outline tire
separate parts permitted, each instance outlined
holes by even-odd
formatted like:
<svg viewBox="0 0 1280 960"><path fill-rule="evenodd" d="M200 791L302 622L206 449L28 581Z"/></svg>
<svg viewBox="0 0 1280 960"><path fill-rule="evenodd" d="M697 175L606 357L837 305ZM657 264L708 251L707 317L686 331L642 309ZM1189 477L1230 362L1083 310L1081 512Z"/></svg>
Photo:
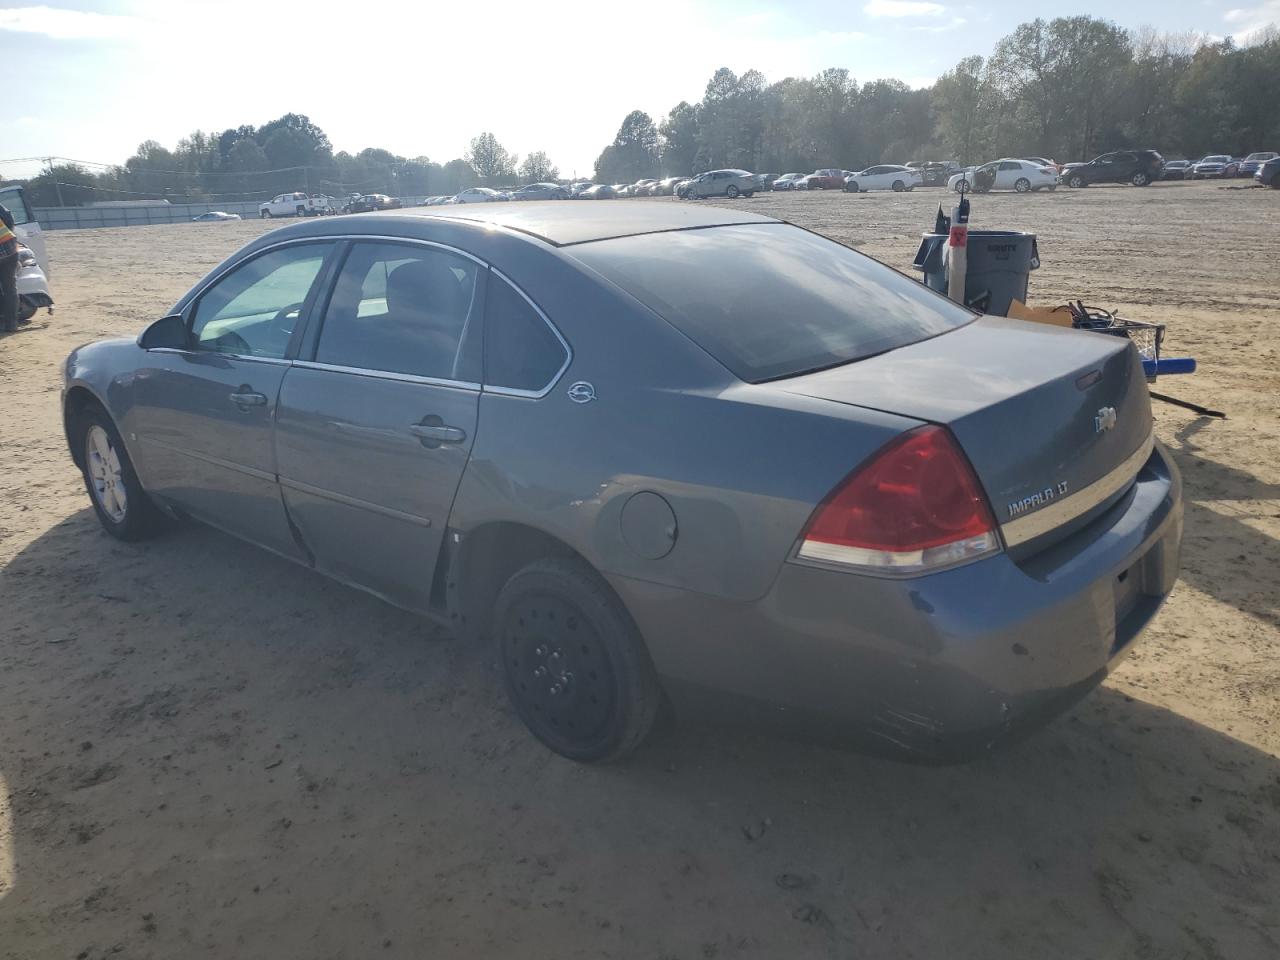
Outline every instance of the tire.
<svg viewBox="0 0 1280 960"><path fill-rule="evenodd" d="M856 181L851 181L846 183L844 188L846 192L852 193L856 193L860 192L860 187Z"/></svg>
<svg viewBox="0 0 1280 960"><path fill-rule="evenodd" d="M94 510L107 533L119 540L131 542L153 537L163 529L165 519L143 489L115 425L103 409L95 404L84 409L76 423L75 438L80 454L82 475Z"/></svg>
<svg viewBox="0 0 1280 960"><path fill-rule="evenodd" d="M1135 172L1131 178L1131 182L1134 186L1141 187L1149 185L1151 180L1148 174L1142 171Z"/></svg>
<svg viewBox="0 0 1280 960"><path fill-rule="evenodd" d="M905 188L905 184L901 181L894 181L892 185L892 190L895 192L904 192Z"/></svg>
<svg viewBox="0 0 1280 960"><path fill-rule="evenodd" d="M726 188L725 194L729 199L737 198L740 194L739 188L734 184L729 184Z"/></svg>
<svg viewBox="0 0 1280 960"><path fill-rule="evenodd" d="M1049 192L1055 192L1057 188L1057 187L1056 183L1055 185L1049 185L1047 188Z"/></svg>
<svg viewBox="0 0 1280 960"><path fill-rule="evenodd" d="M295 214L298 218L302 218L306 216L306 208L303 206L299 206L295 208Z"/></svg>
<svg viewBox="0 0 1280 960"><path fill-rule="evenodd" d="M529 564L511 577L499 593L495 609L494 634L500 646L506 690L512 706L533 735L552 751L580 763L600 763L620 759L633 751L651 731L663 695L638 629L611 590L591 568L578 559L546 558Z"/></svg>
<svg viewBox="0 0 1280 960"><path fill-rule="evenodd" d="M1068 186L1074 189L1079 189L1085 187L1086 185L1084 178L1077 174L1078 175L1072 175L1068 180Z"/></svg>
<svg viewBox="0 0 1280 960"><path fill-rule="evenodd" d="M269 210L262 210L260 213L260 219L271 219L272 215Z"/></svg>
<svg viewBox="0 0 1280 960"><path fill-rule="evenodd" d="M1014 183L1014 188L1017 193L1026 193L1031 191L1031 182L1026 178L1020 178Z"/></svg>

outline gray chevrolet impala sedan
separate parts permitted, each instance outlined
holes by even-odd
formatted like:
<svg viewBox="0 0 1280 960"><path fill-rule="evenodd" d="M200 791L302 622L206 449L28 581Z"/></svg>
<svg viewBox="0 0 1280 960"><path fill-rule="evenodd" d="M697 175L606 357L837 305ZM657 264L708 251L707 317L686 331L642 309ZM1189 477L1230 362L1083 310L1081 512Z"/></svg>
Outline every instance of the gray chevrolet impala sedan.
<svg viewBox="0 0 1280 960"><path fill-rule="evenodd" d="M68 442L102 526L121 540L141 540L177 518L193 517L395 604L447 623L463 641L492 643L514 711L548 748L581 762L619 758L643 741L662 702L726 705L738 715L806 729L905 758L939 762L978 755L1063 710L1105 677L1155 613L1177 578L1182 509L1180 476L1154 437L1148 392L1137 353L1122 339L972 314L871 258L796 226L732 209L639 202L441 207L304 221L261 236L211 272L135 339L106 340L77 348L65 365L64 415Z"/></svg>

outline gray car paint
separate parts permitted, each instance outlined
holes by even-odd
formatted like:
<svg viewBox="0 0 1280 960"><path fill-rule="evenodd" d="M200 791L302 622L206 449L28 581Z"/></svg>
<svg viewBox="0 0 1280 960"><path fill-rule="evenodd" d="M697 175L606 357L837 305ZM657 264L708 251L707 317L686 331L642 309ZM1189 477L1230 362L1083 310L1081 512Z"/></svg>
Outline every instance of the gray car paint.
<svg viewBox="0 0 1280 960"><path fill-rule="evenodd" d="M642 630L658 671L676 687L715 688L764 706L769 715L813 713L839 726L858 725L881 747L929 759L992 743L1042 704L1099 679L1157 607L1176 575L1181 518L1180 483L1166 456L1157 448L1136 484L1081 529L1030 558L1001 554L955 569L900 581L787 563L803 524L822 497L886 440L944 411L919 398L908 412L885 409L906 395L876 397L857 389L859 362L827 382L743 384L660 318L556 247L617 234L768 220L704 207L635 203L609 215L574 216L593 205L537 204L385 213L295 224L259 238L231 258L234 263L280 241L303 237L380 236L426 240L460 248L501 271L550 317L573 351L572 363L541 400L482 390L476 402L474 442L445 523L445 489L407 510L462 538L496 522L513 522L537 529L572 547L606 576ZM119 339L82 347L67 360L67 390L87 389L109 409L138 464L136 385L168 360ZM657 560L632 549L622 532L622 509L641 490L661 495L676 515L675 545ZM1044 347L1037 371L1051 372L1053 351L1069 344L1028 334L1005 359L990 354L983 362L985 389L1009 397L1024 391L1035 377L1022 362L1028 349ZM300 383L289 446L299 465L324 415L323 378L294 370ZM382 495L354 486L364 466L336 439L330 453L342 454L331 488L372 504ZM327 571L416 609L421 600L374 571L343 571L329 563ZM426 404L411 402L403 409L348 421L356 429L401 431ZM352 543L375 565L376 545L351 516L339 522L327 554ZM1012 462L1038 427L1010 411L998 420ZM384 469L395 472L419 454L405 439L389 443ZM421 542L420 583L430 583L438 532ZM571 402L566 388L579 380L593 384L596 401ZM417 548L410 535L397 555L402 580ZM929 341L941 354L960 330ZM1116 578L1130 571L1141 602ZM984 338L984 350L1000 352L999 337ZM866 370L886 389L895 377ZM141 466L142 484L164 499ZM1104 359L1115 351L1092 345L1092 355ZM174 308L188 306L203 281ZM244 535L245 523L221 523Z"/></svg>

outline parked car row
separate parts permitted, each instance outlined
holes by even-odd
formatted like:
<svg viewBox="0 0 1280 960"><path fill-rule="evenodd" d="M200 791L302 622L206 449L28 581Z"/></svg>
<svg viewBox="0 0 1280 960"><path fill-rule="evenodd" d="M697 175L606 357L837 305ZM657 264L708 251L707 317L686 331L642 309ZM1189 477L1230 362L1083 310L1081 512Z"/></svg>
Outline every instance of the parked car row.
<svg viewBox="0 0 1280 960"><path fill-rule="evenodd" d="M976 166L962 167L955 161L912 161L906 164L878 164L859 171L822 167L810 173L758 174L735 168L712 170L690 177L644 178L633 183L600 184L585 180L565 184L538 182L507 191L475 185L454 195L428 196L420 206L491 202L672 196L684 199L752 197L757 192L836 190L852 193L879 191L907 192L919 187L945 186L954 192L1008 190L1019 193L1055 190L1060 183L1077 189L1096 183L1128 183L1143 187L1155 181L1252 175L1260 183L1271 185L1275 174L1264 173L1271 161L1280 159L1276 152L1257 152L1239 160L1226 155L1209 155L1198 161L1183 160L1167 161L1154 149L1110 151L1087 162L1060 164L1048 157L1006 157ZM326 198L299 193L282 195L261 206L261 216L308 215L333 209ZM379 193L351 196L340 212L353 213L399 208L402 201ZM233 215L207 214L198 219L227 219Z"/></svg>

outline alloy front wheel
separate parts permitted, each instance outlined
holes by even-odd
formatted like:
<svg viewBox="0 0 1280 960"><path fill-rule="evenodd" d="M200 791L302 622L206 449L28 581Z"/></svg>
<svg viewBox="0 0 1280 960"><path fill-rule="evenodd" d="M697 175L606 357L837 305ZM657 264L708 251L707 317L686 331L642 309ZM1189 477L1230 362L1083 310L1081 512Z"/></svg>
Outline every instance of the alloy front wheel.
<svg viewBox="0 0 1280 960"><path fill-rule="evenodd" d="M86 488L95 512L104 529L113 536L123 541L137 541L151 536L162 530L164 518L141 487L132 463L117 430L101 407L92 405L79 414L81 465Z"/></svg>
<svg viewBox="0 0 1280 960"><path fill-rule="evenodd" d="M86 473L89 479L90 492L98 506L113 522L124 523L128 507L127 489L123 478L120 457L105 429L95 423L86 433L85 452Z"/></svg>

